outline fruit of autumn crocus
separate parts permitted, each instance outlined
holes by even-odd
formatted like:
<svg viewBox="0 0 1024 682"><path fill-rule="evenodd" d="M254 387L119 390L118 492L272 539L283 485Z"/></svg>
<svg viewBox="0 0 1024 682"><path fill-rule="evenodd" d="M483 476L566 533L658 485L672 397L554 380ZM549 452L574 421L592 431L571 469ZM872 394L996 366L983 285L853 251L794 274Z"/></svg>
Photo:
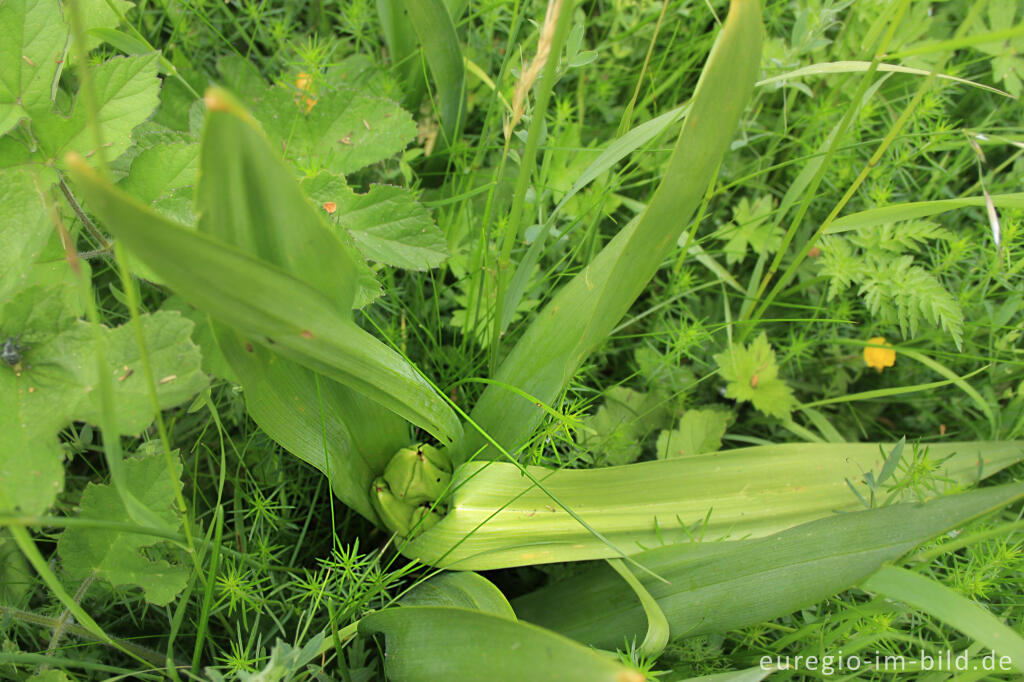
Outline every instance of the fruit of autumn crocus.
<svg viewBox="0 0 1024 682"><path fill-rule="evenodd" d="M371 492L371 503L386 527L401 536L411 538L428 529L442 519L442 515L430 508L446 491L451 481L452 465L447 455L432 446L420 444L415 446L401 449L391 458L383 474L373 482Z"/></svg>
<svg viewBox="0 0 1024 682"><path fill-rule="evenodd" d="M404 502L413 506L436 501L443 495L451 480L452 466L447 455L433 446L421 444L412 447L400 449L391 459L385 469L383 476L393 494Z"/></svg>

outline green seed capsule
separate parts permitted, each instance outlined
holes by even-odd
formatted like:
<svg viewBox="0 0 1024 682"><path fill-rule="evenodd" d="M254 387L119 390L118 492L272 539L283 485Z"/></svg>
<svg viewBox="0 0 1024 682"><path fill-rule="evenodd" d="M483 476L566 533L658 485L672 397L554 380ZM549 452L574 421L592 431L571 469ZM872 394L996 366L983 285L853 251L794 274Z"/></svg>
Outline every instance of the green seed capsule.
<svg viewBox="0 0 1024 682"><path fill-rule="evenodd" d="M407 537L413 527L413 516L417 509L393 494L386 480L382 477L378 477L372 484L371 493L371 503L381 520L388 529L402 536Z"/></svg>
<svg viewBox="0 0 1024 682"><path fill-rule="evenodd" d="M393 494L410 505L417 505L436 501L441 497L451 480L452 466L447 454L429 445L419 445L414 447L401 449L390 460L384 472L383 476Z"/></svg>

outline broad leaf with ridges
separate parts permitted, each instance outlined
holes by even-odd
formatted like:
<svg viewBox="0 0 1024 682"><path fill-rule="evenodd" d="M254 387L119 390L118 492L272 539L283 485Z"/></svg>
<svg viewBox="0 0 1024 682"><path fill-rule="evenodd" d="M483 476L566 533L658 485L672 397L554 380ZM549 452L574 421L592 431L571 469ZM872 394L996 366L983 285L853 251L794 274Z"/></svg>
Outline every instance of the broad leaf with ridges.
<svg viewBox="0 0 1024 682"><path fill-rule="evenodd" d="M149 558L141 551L161 540L152 536L100 527L73 526L65 530L57 543L67 574L74 579L101 578L116 586L137 585L143 589L148 602L165 606L185 587L188 575L187 567L166 560ZM174 506L175 488L180 487L181 462L177 456L173 457L175 468L172 480L164 455L153 453L138 459L124 460L125 483L132 494L170 528L180 527L180 521ZM113 485L89 483L82 496L80 518L101 521L123 521L129 517L118 492Z"/></svg>

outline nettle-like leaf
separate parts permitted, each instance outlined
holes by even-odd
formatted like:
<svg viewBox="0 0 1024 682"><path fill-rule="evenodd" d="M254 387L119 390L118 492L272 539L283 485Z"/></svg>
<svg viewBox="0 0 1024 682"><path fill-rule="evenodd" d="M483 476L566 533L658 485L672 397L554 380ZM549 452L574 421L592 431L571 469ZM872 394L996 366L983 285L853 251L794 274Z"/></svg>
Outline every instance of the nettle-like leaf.
<svg viewBox="0 0 1024 682"><path fill-rule="evenodd" d="M357 194L350 191L337 194L337 222L348 231L362 253L372 260L396 267L415 270L424 270L441 265L449 257L445 238L426 210L408 189L387 185L373 185L366 194Z"/></svg>
<svg viewBox="0 0 1024 682"><path fill-rule="evenodd" d="M157 53L148 55L112 58L92 68L92 78L98 105L98 121L104 136L104 153L108 159L118 158L130 146L132 130L149 117L159 103L158 97L160 82L157 76ZM55 112L47 112L33 115L33 131L47 160L62 164L64 155L73 150L87 157L97 152L88 123L88 113L83 103L77 97L69 117Z"/></svg>
<svg viewBox="0 0 1024 682"><path fill-rule="evenodd" d="M770 218L772 210L772 197L766 194L752 204L746 197L742 198L734 209L733 220L716 234L716 238L727 243L723 247L728 265L732 265L743 261L747 254L748 248L758 255L775 253L781 245L784 232L780 226L776 225L765 226L764 223Z"/></svg>
<svg viewBox="0 0 1024 682"><path fill-rule="evenodd" d="M622 386L616 386L606 390L604 402L594 413L583 420L583 429L578 433L577 441L584 448L594 453L600 463L612 466L632 463L638 459L642 452L642 440L650 433L670 420L661 400L654 393L644 393Z"/></svg>
<svg viewBox="0 0 1024 682"><path fill-rule="evenodd" d="M159 605L167 605L186 585L189 572L185 566L162 559L151 559L146 549L160 543L160 539L140 533L128 532L101 527L71 526L63 532L58 542L58 548L66 573L73 579L101 578L115 586L140 586L149 602ZM181 462L177 456L171 457L174 464L173 477L159 448L151 448L152 452L138 459L124 460L125 482L128 490L170 528L180 528L180 520L175 509L175 490L180 487ZM80 518L98 521L124 520L129 517L121 497L114 485L89 483L82 496Z"/></svg>
<svg viewBox="0 0 1024 682"><path fill-rule="evenodd" d="M59 3L54 0L5 0L0 6L0 135L5 134L22 119L47 110L52 106L52 93L67 49L68 33Z"/></svg>
<svg viewBox="0 0 1024 682"><path fill-rule="evenodd" d="M179 190L191 189L197 181L199 168L199 145L194 143L165 143L143 149L132 161L128 176L119 183L120 187L137 198L150 204Z"/></svg>
<svg viewBox="0 0 1024 682"><path fill-rule="evenodd" d="M18 337L22 346L22 361L15 366L0 363L0 433L4 433L4 447L0 448L0 508L40 515L52 504L63 483L62 452L56 433L74 420L98 423L101 411L97 383L94 330L70 310L63 285L47 287L33 286L20 291L0 309L4 335ZM206 378L200 369L200 351L189 339L193 323L170 311L140 317L150 363L156 381L159 406L166 409L186 401L206 385ZM151 423L154 416L133 329L127 325L116 328L104 328L109 373L113 381L115 411L118 431L125 435L138 433Z"/></svg>
<svg viewBox="0 0 1024 682"><path fill-rule="evenodd" d="M778 368L773 350L767 339L766 334L762 334L749 345L732 344L730 348L713 356L719 367L721 376L727 381L726 396L741 402L751 402L755 408L768 415L783 419L787 418L797 403L790 388L778 375Z"/></svg>
<svg viewBox="0 0 1024 682"><path fill-rule="evenodd" d="M991 64L993 81L1002 83L1008 92L1018 98L1024 91L1024 59L1021 55L1024 50L1024 37L1019 36L1009 39L975 46L993 57ZM1014 25L1014 20L1020 6L1018 0L989 0L987 7L987 26L979 25L976 32L980 34L1004 30Z"/></svg>
<svg viewBox="0 0 1024 682"><path fill-rule="evenodd" d="M662 459L692 456L719 450L730 418L729 412L719 409L692 409L685 412L681 418L676 429L662 431L659 435L657 443L657 456Z"/></svg>
<svg viewBox="0 0 1024 682"><path fill-rule="evenodd" d="M308 113L296 104L296 91L282 86L272 86L262 97L254 114L278 148L284 150L286 158L298 167L310 171L325 169L337 174L348 174L400 152L416 136L416 127L411 116L392 101L367 95L355 89L342 88L316 93L317 102Z"/></svg>
<svg viewBox="0 0 1024 682"><path fill-rule="evenodd" d="M40 190L41 184L33 172L26 169L5 169L0 172L0 204L3 208L4 219L0 222L0 301L4 300L14 290L25 284L31 266L44 248L52 230Z"/></svg>

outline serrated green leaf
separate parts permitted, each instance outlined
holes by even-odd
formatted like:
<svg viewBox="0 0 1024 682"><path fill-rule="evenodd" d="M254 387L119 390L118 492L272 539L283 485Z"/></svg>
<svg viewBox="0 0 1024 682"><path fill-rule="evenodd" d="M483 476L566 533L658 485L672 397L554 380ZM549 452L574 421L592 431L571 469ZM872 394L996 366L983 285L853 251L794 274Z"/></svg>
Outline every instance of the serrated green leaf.
<svg viewBox="0 0 1024 682"><path fill-rule="evenodd" d="M95 336L87 323L68 317L62 292L57 287L47 290L32 288L21 292L3 307L1 318L13 324L8 334L20 334L25 345L21 368L0 364L0 432L4 433L5 445L0 450L0 507L37 515L46 511L62 486L63 472L56 432L74 420L98 423L100 411L94 352ZM161 409L171 407L190 398L207 384L199 366L199 351L189 339L192 324L175 313L163 312L140 317L153 371L158 384L157 395ZM153 414L133 330L128 325L105 330L109 370L114 380L114 401L118 417L118 430L125 435L138 433L152 421Z"/></svg>
<svg viewBox="0 0 1024 682"><path fill-rule="evenodd" d="M695 409L686 411L681 418L676 429L663 431L659 435L657 443L657 457L662 458L686 457L720 450L730 414L722 410L710 409Z"/></svg>
<svg viewBox="0 0 1024 682"><path fill-rule="evenodd" d="M67 48L68 34L59 3L54 0L7 0L0 4L0 135L7 133L20 119L38 112L46 112L52 105L52 92Z"/></svg>
<svg viewBox="0 0 1024 682"><path fill-rule="evenodd" d="M149 559L142 550L158 542L151 536L106 528L72 526L65 530L58 541L58 550L68 575L75 579L99 577L116 586L132 585L141 587L148 602L158 605L166 605L185 587L188 575L187 567L160 559ZM180 487L181 461L174 456L175 469L172 479L164 455L153 453L138 459L127 459L123 462L126 486L132 494L169 528L181 527L175 507L175 489ZM113 485L89 483L82 495L80 517L97 521L122 520L129 516L121 497Z"/></svg>
<svg viewBox="0 0 1024 682"><path fill-rule="evenodd" d="M742 402L750 402L763 413L782 419L786 418L795 407L796 401L789 386L779 377L774 351L769 344L764 332L749 345L733 344L729 349L713 356L719 367L721 376L727 381L726 396Z"/></svg>
<svg viewBox="0 0 1024 682"><path fill-rule="evenodd" d="M276 147L285 151L285 156L300 168L311 170L327 169L334 173L347 174L400 152L416 136L416 127L410 115L390 100L368 96L358 90L343 88L317 93L317 102L307 115L296 103L294 90L279 85L268 89L254 112Z"/></svg>
<svg viewBox="0 0 1024 682"><path fill-rule="evenodd" d="M198 153L199 145L192 143L172 143L149 147L141 151L132 161L129 175L118 184L125 191L147 203L152 203L176 190L194 186L198 177L199 169Z"/></svg>
<svg viewBox="0 0 1024 682"><path fill-rule="evenodd" d="M90 51L106 40L102 36L103 31L116 28L121 22L120 17L133 8L135 3L125 0L90 0L79 2L83 29L86 34L86 50Z"/></svg>
<svg viewBox="0 0 1024 682"><path fill-rule="evenodd" d="M554 682L642 682L645 676L576 642L539 627L490 614L461 608L432 606L408 606L388 609L365 616L359 623L359 633L365 635L381 633L386 637L385 673L391 682L447 682L453 680L486 680L493 682L549 681ZM493 646L480 646L485 641Z"/></svg>
<svg viewBox="0 0 1024 682"><path fill-rule="evenodd" d="M424 207L417 202L412 192L404 188L386 185L373 185L365 195L347 191L336 195L338 224L348 230L361 252L368 258L391 266L415 270L424 270L439 266L448 258L447 241Z"/></svg>
<svg viewBox="0 0 1024 682"><path fill-rule="evenodd" d="M18 607L27 605L27 598L36 579L35 575L25 557L11 536L7 528L0 529L0 604Z"/></svg>
<svg viewBox="0 0 1024 682"><path fill-rule="evenodd" d="M726 262L731 265L744 261L749 248L756 255L775 253L781 245L784 231L779 225L763 225L771 217L772 207L772 196L766 195L751 203L747 197L742 198L734 210L732 222L716 234L716 238L727 242L723 248L726 254Z"/></svg>
<svg viewBox="0 0 1024 682"><path fill-rule="evenodd" d="M110 161L121 155L130 146L132 130L148 118L159 103L160 80L157 76L157 53L143 56L117 57L92 67L92 78L98 105L98 121L104 137L104 153ZM78 100L68 117L55 112L46 112L33 116L33 130L48 161L63 165L63 156L71 150L88 157L97 152L88 123L88 113L84 104Z"/></svg>
<svg viewBox="0 0 1024 682"><path fill-rule="evenodd" d="M40 192L41 184L29 170L7 169L0 171L0 204L3 208L3 219L0 223L0 302L4 301L13 291L24 285L30 269L45 245L52 231L43 196ZM4 323L0 320L0 332Z"/></svg>
<svg viewBox="0 0 1024 682"><path fill-rule="evenodd" d="M636 461L642 453L641 440L649 433L669 420L664 409L652 395L621 386L616 386L606 390L604 401L595 413L585 419L577 440L581 446L597 454L601 464L622 465Z"/></svg>

